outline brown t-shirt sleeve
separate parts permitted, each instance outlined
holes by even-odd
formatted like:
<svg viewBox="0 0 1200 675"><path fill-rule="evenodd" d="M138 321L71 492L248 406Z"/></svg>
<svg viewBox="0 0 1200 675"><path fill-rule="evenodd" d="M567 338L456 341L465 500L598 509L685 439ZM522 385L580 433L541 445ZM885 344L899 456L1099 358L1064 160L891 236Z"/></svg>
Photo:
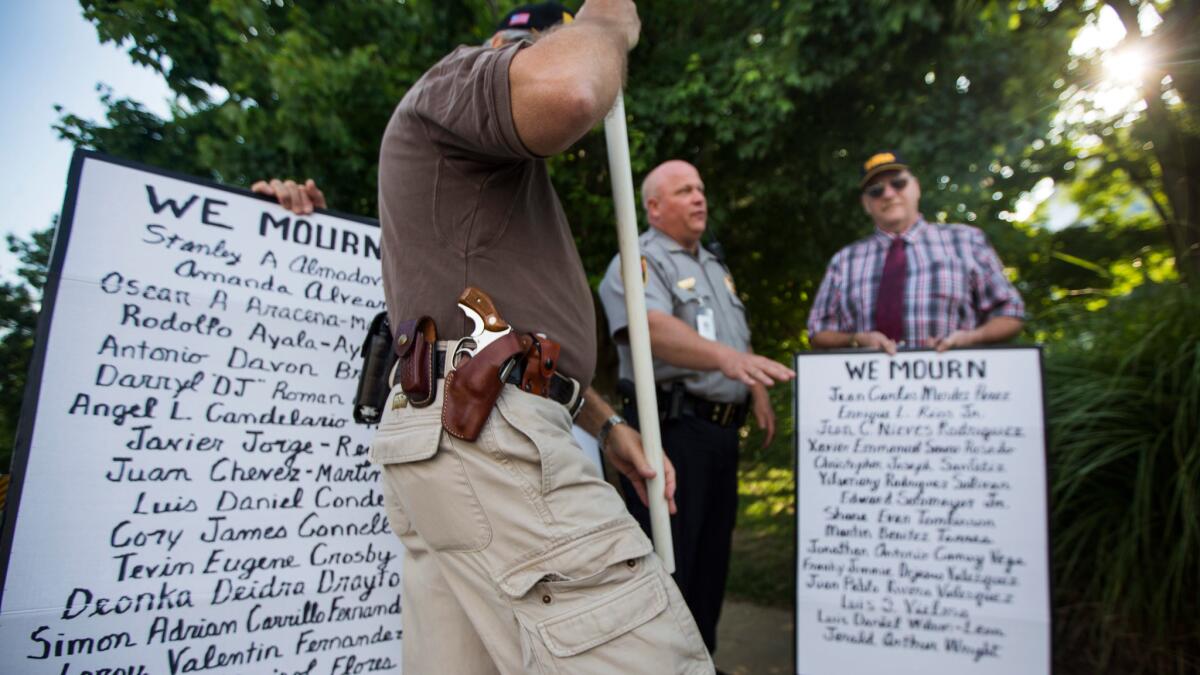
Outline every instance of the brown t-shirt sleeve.
<svg viewBox="0 0 1200 675"><path fill-rule="evenodd" d="M522 142L517 132L512 112L509 67L517 52L530 43L519 42L497 49L486 47L461 47L441 62L426 76L424 85L413 103L413 114L421 120L431 142L442 148L445 156L451 159L456 157L476 161L506 161L537 158Z"/></svg>

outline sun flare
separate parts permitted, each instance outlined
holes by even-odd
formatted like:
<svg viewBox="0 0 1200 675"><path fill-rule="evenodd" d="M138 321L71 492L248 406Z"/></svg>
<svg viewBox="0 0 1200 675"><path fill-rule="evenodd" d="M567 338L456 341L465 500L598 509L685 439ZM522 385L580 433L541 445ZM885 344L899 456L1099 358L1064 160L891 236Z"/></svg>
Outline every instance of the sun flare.
<svg viewBox="0 0 1200 675"><path fill-rule="evenodd" d="M1127 48L1112 51L1106 54L1103 59L1104 68L1108 80L1115 84L1138 84L1146 72L1150 63L1148 56L1143 50Z"/></svg>

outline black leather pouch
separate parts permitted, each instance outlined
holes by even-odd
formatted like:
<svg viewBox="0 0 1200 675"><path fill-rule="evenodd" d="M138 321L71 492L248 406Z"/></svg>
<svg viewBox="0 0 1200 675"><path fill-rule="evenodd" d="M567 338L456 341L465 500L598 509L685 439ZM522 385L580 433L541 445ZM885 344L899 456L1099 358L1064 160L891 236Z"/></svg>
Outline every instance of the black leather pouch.
<svg viewBox="0 0 1200 675"><path fill-rule="evenodd" d="M360 351L363 360L353 406L353 419L360 424L376 424L380 421L390 387L388 377L397 359L392 344L393 340L386 312L382 312L374 317Z"/></svg>

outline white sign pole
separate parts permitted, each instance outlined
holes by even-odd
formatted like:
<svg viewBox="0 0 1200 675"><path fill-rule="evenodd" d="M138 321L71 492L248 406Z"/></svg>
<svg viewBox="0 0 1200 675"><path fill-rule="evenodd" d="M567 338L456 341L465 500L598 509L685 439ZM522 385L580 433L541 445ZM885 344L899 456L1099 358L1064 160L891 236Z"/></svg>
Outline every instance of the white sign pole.
<svg viewBox="0 0 1200 675"><path fill-rule="evenodd" d="M655 549L668 571L673 573L675 569L668 508L664 493L663 455L655 389L638 238L636 214L623 96L620 92L612 109L605 118L605 129L616 213L621 263L636 391L637 407L642 444L648 461L656 473L647 486L653 538Z"/></svg>

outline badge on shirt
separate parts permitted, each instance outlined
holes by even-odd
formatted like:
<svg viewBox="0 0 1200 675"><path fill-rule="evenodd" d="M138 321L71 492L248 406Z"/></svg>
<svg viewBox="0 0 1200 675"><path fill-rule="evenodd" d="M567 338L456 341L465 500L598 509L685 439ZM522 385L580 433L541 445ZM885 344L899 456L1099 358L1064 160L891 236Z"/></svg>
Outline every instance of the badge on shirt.
<svg viewBox="0 0 1200 675"><path fill-rule="evenodd" d="M704 306L698 310L696 318L696 328L699 335L704 338L711 341L716 341L715 315L712 307Z"/></svg>
<svg viewBox="0 0 1200 675"><path fill-rule="evenodd" d="M737 292L731 275L727 274L724 278L724 282L731 294L736 296Z"/></svg>
<svg viewBox="0 0 1200 675"><path fill-rule="evenodd" d="M688 277L678 281L677 284L678 288L685 290L693 290L696 285L696 281L695 277Z"/></svg>

